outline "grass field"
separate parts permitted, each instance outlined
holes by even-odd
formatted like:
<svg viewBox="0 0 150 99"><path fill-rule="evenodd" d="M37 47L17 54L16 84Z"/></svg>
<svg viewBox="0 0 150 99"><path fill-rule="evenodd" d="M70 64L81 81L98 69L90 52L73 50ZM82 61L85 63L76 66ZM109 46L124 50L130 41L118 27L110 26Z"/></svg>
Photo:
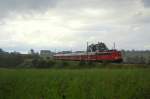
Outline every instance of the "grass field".
<svg viewBox="0 0 150 99"><path fill-rule="evenodd" d="M62 69L50 70L42 69L0 69L0 99L150 99L150 69L80 69L82 70L76 69L77 70Z"/></svg>

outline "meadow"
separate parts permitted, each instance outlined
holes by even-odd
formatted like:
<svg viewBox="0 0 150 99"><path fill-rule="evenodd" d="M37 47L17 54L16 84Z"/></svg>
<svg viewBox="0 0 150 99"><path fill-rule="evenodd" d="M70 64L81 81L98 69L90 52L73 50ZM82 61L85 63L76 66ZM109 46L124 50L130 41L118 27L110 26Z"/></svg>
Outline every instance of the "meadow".
<svg viewBox="0 0 150 99"><path fill-rule="evenodd" d="M150 69L146 68L146 69L113 69L107 69L109 68L101 69L96 68L94 69L0 69L0 99L150 99Z"/></svg>

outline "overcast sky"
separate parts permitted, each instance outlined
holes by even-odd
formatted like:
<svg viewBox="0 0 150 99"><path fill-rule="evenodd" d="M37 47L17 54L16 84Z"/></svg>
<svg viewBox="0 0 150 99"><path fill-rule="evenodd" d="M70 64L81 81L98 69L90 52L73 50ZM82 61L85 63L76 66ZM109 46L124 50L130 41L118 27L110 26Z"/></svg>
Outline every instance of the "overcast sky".
<svg viewBox="0 0 150 99"><path fill-rule="evenodd" d="M14 50L24 52L32 48L36 50L42 49L59 50L57 51L66 50L85 50L86 46L86 42L93 43L100 41L105 42L111 49L115 41L118 49L135 49L139 50L146 49L150 49L150 0L0 0L0 47L8 51Z"/></svg>

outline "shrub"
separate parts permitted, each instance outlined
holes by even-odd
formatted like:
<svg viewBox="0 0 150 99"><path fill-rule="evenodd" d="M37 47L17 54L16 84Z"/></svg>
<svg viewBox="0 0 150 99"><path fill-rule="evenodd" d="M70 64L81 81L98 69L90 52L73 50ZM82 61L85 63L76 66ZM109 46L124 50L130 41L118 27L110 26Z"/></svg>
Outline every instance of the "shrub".
<svg viewBox="0 0 150 99"><path fill-rule="evenodd" d="M64 67L69 66L69 63L65 61L62 61L61 63L61 67Z"/></svg>
<svg viewBox="0 0 150 99"><path fill-rule="evenodd" d="M87 65L86 64L86 62L84 61L80 61L78 65L81 66Z"/></svg>
<svg viewBox="0 0 150 99"><path fill-rule="evenodd" d="M87 65L91 67L95 66L95 62L91 61L90 61L86 63L88 64Z"/></svg>
<svg viewBox="0 0 150 99"><path fill-rule="evenodd" d="M56 62L52 60L48 60L47 62L49 66L53 67L56 63Z"/></svg>

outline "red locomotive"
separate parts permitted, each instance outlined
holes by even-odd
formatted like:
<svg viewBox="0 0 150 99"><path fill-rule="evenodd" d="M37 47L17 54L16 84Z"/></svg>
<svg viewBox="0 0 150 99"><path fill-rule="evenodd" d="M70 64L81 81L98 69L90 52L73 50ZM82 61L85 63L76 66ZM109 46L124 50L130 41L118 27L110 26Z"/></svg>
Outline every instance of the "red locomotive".
<svg viewBox="0 0 150 99"><path fill-rule="evenodd" d="M61 53L54 55L54 58L58 60L64 60L79 61L98 61L102 62L106 61L113 62L122 62L122 56L120 51L114 50L109 50L105 44L101 42L102 43L95 44L91 44L91 45L87 47L87 51L86 52L74 53L66 53L68 54Z"/></svg>

